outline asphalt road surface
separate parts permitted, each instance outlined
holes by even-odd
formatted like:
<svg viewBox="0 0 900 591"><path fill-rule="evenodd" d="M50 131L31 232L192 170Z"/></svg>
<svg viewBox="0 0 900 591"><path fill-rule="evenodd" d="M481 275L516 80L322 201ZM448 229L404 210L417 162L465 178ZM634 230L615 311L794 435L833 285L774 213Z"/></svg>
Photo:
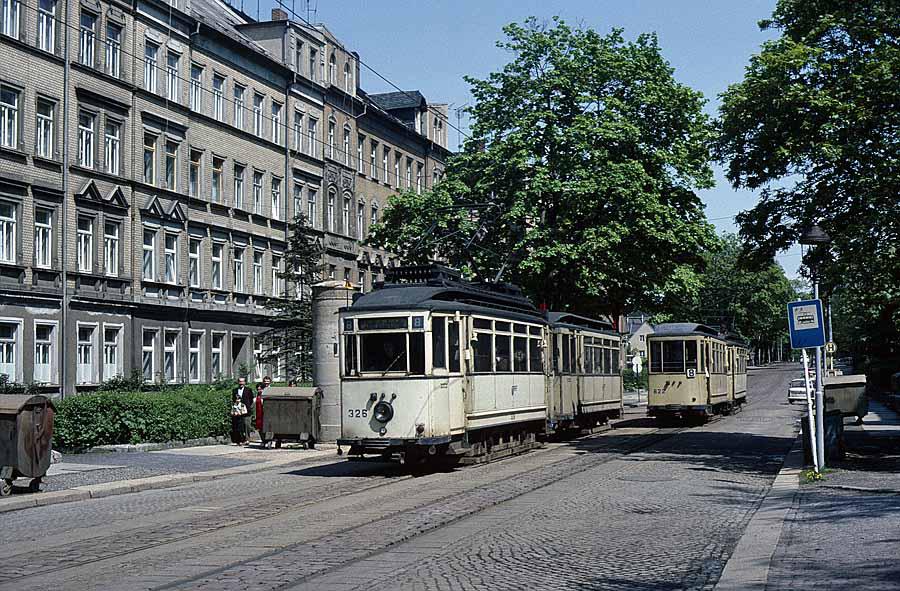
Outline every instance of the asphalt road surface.
<svg viewBox="0 0 900 591"><path fill-rule="evenodd" d="M647 418L633 418L612 431L546 447L520 457L416 477L389 463L339 461L311 467L280 469L166 489L24 510L0 515L0 589L116 589L221 589L410 590L449 589L711 589L792 445L800 407L786 405L787 383L799 371L796 365L750 371L748 404L743 411L696 428L661 428Z"/></svg>

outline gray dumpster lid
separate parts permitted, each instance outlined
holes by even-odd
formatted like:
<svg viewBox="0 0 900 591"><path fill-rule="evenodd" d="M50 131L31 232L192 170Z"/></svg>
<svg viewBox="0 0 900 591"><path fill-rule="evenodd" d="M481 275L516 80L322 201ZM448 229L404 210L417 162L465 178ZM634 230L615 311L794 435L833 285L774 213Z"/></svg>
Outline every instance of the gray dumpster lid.
<svg viewBox="0 0 900 591"><path fill-rule="evenodd" d="M17 414L24 407L30 405L35 405L49 403L51 407L55 408L51 399L42 395L0 395L0 414Z"/></svg>
<svg viewBox="0 0 900 591"><path fill-rule="evenodd" d="M322 393L318 387L301 387L279 386L270 386L264 390L263 397L266 398L312 398L318 393Z"/></svg>

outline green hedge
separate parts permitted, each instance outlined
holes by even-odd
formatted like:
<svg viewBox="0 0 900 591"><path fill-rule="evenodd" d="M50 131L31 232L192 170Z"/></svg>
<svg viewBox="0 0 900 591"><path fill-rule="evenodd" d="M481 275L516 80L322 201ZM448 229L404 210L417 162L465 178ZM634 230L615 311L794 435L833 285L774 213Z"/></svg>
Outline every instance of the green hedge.
<svg viewBox="0 0 900 591"><path fill-rule="evenodd" d="M99 445L178 441L205 437L226 435L230 430L230 389L222 386L186 386L155 392L103 391L66 397L56 403L57 411L54 428L54 446L67 450L80 450Z"/></svg>

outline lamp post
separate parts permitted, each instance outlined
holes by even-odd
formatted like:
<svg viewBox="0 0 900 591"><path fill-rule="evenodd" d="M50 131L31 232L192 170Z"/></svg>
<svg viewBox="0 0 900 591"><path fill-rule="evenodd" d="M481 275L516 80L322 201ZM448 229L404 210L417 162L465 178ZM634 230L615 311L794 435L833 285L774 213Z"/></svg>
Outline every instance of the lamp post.
<svg viewBox="0 0 900 591"><path fill-rule="evenodd" d="M822 348L816 347L815 357L816 361L815 390L815 422L816 440L815 444L821 467L825 466L824 441L824 386L823 381L824 373L823 369ZM807 252L811 251L812 247L820 245L827 245L831 243L831 238L820 226L814 224L800 236L801 251L803 245L809 246ZM819 290L818 275L815 268L811 267L813 283L813 299L819 299Z"/></svg>

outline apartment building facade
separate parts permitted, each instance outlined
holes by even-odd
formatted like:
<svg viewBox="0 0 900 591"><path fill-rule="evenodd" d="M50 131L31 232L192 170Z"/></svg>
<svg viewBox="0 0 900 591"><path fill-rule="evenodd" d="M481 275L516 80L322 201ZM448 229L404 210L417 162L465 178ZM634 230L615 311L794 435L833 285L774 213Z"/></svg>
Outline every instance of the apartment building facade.
<svg viewBox="0 0 900 591"><path fill-rule="evenodd" d="M298 210L310 216L329 251L323 267L352 266L342 277L372 283L360 274L362 226L352 227L344 200L366 204L367 220L384 204L385 194L363 200L357 195L357 172L348 162L345 129L354 130L370 110L359 87L358 59L321 26L301 26L281 17L260 24L219 0L5 0L0 21L0 324L0 372L16 383L38 383L51 392L91 389L110 378L139 370L146 381L198 383L247 371L253 377L280 372L257 363L262 334L273 316L266 304L289 293L281 277L289 222ZM256 32L280 26L291 41L291 53L272 51ZM386 254L366 271L374 276L387 261ZM419 151L424 154L434 142L423 136ZM403 121L395 120L396 133L406 133Z"/></svg>

